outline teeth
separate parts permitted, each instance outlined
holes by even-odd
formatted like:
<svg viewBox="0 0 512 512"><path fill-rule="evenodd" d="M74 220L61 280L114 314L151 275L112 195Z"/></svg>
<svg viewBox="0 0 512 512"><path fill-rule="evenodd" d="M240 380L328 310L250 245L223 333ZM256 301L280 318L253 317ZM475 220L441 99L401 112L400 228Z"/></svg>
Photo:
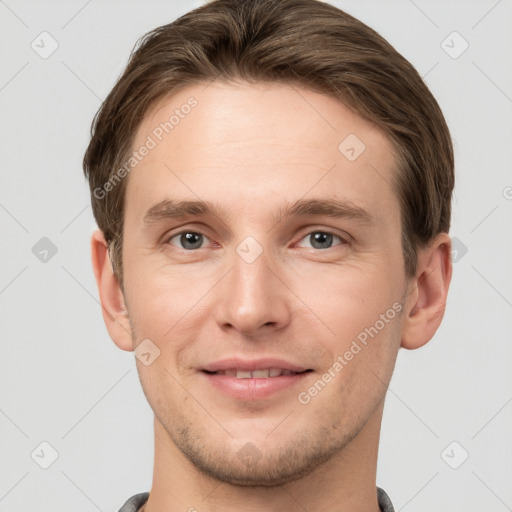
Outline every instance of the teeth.
<svg viewBox="0 0 512 512"><path fill-rule="evenodd" d="M270 374L270 370L268 369L264 370L257 370L252 372L252 377L255 378L268 378Z"/></svg>
<svg viewBox="0 0 512 512"><path fill-rule="evenodd" d="M230 377L243 378L267 378L272 377L292 375L297 373L290 370L284 370L277 368L270 368L266 369L256 370L252 372L234 369L220 370L214 373L218 375L225 375Z"/></svg>

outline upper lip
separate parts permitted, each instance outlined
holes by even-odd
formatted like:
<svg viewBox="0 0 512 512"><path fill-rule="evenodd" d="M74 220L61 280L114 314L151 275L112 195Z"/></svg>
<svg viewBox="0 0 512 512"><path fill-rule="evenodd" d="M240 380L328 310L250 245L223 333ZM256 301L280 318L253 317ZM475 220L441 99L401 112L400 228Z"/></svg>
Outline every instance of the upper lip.
<svg viewBox="0 0 512 512"><path fill-rule="evenodd" d="M307 370L308 368L280 359L274 358L263 358L252 360L246 360L234 357L213 362L203 367L202 370L213 372L224 370L235 369L243 371L253 371L274 368L296 372L302 372Z"/></svg>

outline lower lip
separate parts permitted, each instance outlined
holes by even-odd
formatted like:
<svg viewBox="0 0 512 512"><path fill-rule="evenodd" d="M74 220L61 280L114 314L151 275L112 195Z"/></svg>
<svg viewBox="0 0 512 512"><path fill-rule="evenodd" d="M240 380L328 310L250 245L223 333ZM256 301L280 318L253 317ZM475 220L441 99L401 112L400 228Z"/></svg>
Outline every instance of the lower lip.
<svg viewBox="0 0 512 512"><path fill-rule="evenodd" d="M210 384L218 389L227 395L240 400L257 400L266 398L278 392L297 385L312 372L307 372L291 375L283 375L275 377L261 378L238 378L224 375L210 374L205 372L201 372L208 380Z"/></svg>

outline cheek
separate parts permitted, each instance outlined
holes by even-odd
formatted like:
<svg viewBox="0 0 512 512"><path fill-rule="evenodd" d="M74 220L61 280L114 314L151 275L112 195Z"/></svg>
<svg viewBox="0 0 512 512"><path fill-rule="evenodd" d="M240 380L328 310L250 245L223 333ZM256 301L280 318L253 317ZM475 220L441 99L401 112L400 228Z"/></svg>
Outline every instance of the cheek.
<svg viewBox="0 0 512 512"><path fill-rule="evenodd" d="M204 322L209 316L208 301L203 298L211 288L211 280L197 277L193 277L177 272L175 268L172 273L167 270L140 268L132 267L127 280L130 284L126 290L130 318L137 336L137 343L149 338L158 348L160 354L150 367L145 367L139 362L141 381L144 385L143 378L147 380L148 389L159 389L172 388L177 384L173 378L187 379L193 366L190 355L194 350L196 340L204 339ZM175 392L180 393L179 385Z"/></svg>
<svg viewBox="0 0 512 512"><path fill-rule="evenodd" d="M130 316L137 325L140 334L152 335L163 339L172 334L176 325L182 327L187 321L189 315L194 313L195 308L200 308L200 299L209 290L210 282L198 276L192 276L176 268L171 271L140 265L133 265L126 271L126 293Z"/></svg>
<svg viewBox="0 0 512 512"><path fill-rule="evenodd" d="M309 317L316 317L315 326L320 321L325 329L325 333L343 344L356 336L361 331L374 325L379 319L396 302L401 300L401 280L397 278L399 272L394 272L390 267L383 269L379 261L367 262L363 263L357 262L334 266L310 265L302 270L301 275L289 276L292 287L297 296L303 300L304 313Z"/></svg>
<svg viewBox="0 0 512 512"><path fill-rule="evenodd" d="M400 314L392 307L384 310L384 320L373 312L361 313L361 308L355 308L352 315L347 308L346 317L340 318L337 324L339 331L337 338L330 343L331 361L326 367L319 371L318 379L313 383L311 388L304 390L300 404L311 402L316 415L327 422L333 414L340 423L355 426L368 417L385 396L393 370L399 345ZM326 407L327 403L332 405Z"/></svg>
<svg viewBox="0 0 512 512"><path fill-rule="evenodd" d="M159 357L149 366L144 366L137 360L137 368L142 389L146 398L154 413L162 424L169 424L169 419L172 418L172 413L176 414L180 409L180 405L186 401L187 397L183 390L176 381L173 370L166 371L165 356L164 354Z"/></svg>
<svg viewBox="0 0 512 512"><path fill-rule="evenodd" d="M388 267L388 271L384 271L378 262L368 265L358 265L346 266L323 274L318 271L313 282L315 286L307 286L303 281L296 294L306 298L307 307L301 316L304 320L303 329L314 337L316 332L311 328L316 325L317 336L328 354L323 371L330 374L324 378L333 380L326 386L331 387L331 392L344 403L357 410L357 403L366 401L366 397L375 403L382 396L389 381L400 342L401 322L402 278L399 274L399 270Z"/></svg>

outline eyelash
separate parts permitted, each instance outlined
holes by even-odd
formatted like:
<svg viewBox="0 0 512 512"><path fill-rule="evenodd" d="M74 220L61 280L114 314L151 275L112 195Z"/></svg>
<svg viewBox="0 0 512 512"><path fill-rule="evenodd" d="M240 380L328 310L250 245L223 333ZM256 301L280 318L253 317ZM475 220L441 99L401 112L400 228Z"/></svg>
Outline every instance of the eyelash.
<svg viewBox="0 0 512 512"><path fill-rule="evenodd" d="M184 252L194 252L200 249L202 249L205 247L201 247L194 249L186 249L179 247L174 246L171 242L174 238L179 237L184 234L191 234L200 235L209 240L209 237L199 231L187 230L179 232L166 239L166 243L172 245L178 249ZM349 244L348 240L337 234L329 231L323 230L314 230L309 232L303 237L299 240L301 241L310 236L314 234L320 233L331 236L338 239L341 243L337 246L347 245ZM313 247L309 247L306 249L313 249L319 251L325 251L329 249L333 249L336 245L322 249L318 249Z"/></svg>

